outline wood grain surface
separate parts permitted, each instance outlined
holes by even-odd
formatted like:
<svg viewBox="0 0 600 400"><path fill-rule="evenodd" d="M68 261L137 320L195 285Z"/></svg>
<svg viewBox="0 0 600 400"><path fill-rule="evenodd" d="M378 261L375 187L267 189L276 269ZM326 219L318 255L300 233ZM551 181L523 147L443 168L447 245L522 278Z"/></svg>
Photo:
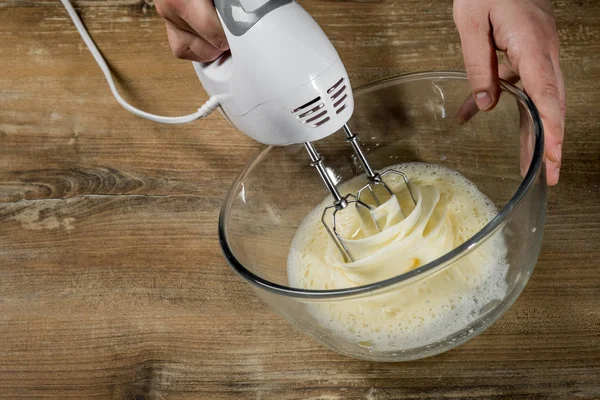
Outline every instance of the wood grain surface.
<svg viewBox="0 0 600 400"><path fill-rule="evenodd" d="M216 231L219 207L232 180L258 145L234 130L217 113L201 123L166 127L131 116L114 101L101 74L59 2L52 0L0 0L0 398L178 399L600 399L600 4L595 0L561 0L555 2L568 95L567 133L560 186L550 189L548 219L542 253L532 280L514 306L490 330L451 352L411 363L385 364L352 360L324 349L272 313L230 269L220 254ZM395 0L367 1L302 0L336 46L355 86L408 71L462 68L461 52L449 1ZM142 109L169 116L193 111L207 98L188 63L174 59L168 49L164 26L149 0L82 0L75 3L91 33L118 76L124 96Z"/></svg>

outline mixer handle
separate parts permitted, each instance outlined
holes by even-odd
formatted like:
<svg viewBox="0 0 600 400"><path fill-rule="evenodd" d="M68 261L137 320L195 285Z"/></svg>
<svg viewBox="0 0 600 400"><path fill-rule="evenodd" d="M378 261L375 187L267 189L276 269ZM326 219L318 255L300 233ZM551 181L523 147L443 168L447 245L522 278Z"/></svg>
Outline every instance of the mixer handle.
<svg viewBox="0 0 600 400"><path fill-rule="evenodd" d="M214 4L223 22L230 33L236 36L242 36L261 19L272 11L278 8L293 2L293 0L245 0L246 5L250 2L255 3L263 3L257 8L250 12L246 12L244 7L240 0L214 0Z"/></svg>

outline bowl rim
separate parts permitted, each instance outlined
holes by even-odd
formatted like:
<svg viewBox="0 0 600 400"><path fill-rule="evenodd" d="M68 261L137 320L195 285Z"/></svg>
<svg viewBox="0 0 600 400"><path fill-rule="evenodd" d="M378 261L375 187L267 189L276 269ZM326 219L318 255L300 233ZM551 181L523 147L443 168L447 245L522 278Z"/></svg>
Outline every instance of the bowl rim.
<svg viewBox="0 0 600 400"><path fill-rule="evenodd" d="M315 290L295 288L271 282L257 275L245 268L241 262L236 258L227 240L227 230L225 222L238 186L247 172L266 155L273 146L266 146L256 151L242 170L236 177L230 188L222 205L218 223L218 236L222 252L228 263L237 273L254 287L262 289L272 293L288 297L306 300L346 299L376 292L380 292L406 281L414 279L421 275L426 276L443 268L471 251L501 228L502 224L512 215L533 184L543 165L544 134L540 114L533 102L524 91L508 82L500 80L501 89L513 95L525 105L532 119L535 138L535 143L532 161L524 178L513 196L494 218L473 236L453 250L434 260L415 269L390 278L365 285L341 289L327 290ZM458 70L442 70L407 73L382 79L360 86L353 90L355 96L371 90L390 82L399 82L433 78L442 79L456 79L467 80L466 72Z"/></svg>

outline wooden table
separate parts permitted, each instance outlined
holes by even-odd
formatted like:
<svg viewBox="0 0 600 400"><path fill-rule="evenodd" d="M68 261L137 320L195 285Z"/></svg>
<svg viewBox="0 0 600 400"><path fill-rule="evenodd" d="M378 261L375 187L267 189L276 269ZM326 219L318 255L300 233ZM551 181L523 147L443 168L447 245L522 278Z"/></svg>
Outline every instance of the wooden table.
<svg viewBox="0 0 600 400"><path fill-rule="evenodd" d="M0 398L202 399L600 399L600 7L596 0L556 0L569 109L561 185L549 191L549 210L543 250L531 282L511 310L483 335L446 354L411 363L385 364L357 361L330 352L291 328L285 320L268 310L230 269L221 256L216 233L218 210L230 183L258 145L236 132L217 113L204 122L183 126L163 126L131 116L114 101L101 74L60 4L52 0L1 0L0 15ZM315 16L340 52L355 85L409 71L462 68L461 52L449 2L410 0L339 1L307 0L301 2ZM171 116L191 112L207 99L188 62L174 60L168 48L163 24L149 0L80 0L78 4L82 17L121 81L122 92L137 106L152 112Z"/></svg>

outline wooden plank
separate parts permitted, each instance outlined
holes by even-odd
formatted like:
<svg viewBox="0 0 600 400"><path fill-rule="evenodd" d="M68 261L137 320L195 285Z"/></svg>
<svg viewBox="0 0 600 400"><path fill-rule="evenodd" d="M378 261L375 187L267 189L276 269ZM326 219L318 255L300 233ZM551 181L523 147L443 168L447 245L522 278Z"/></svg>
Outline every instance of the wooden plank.
<svg viewBox="0 0 600 400"><path fill-rule="evenodd" d="M230 269L221 256L216 231L218 210L230 183L258 145L237 132L216 114L189 126L161 126L127 114L113 99L101 74L59 3L52 0L0 1L0 291L0 398L205 399L594 399L600 399L600 167L600 110L600 8L595 0L556 0L569 109L561 185L549 191L549 214L542 254L532 279L522 296L503 318L482 335L449 353L412 363L386 364L355 361L323 349L268 309ZM397 1L336 1L306 0L301 3L316 17L339 51L355 86L409 71L462 68L462 59L449 2ZM124 96L143 109L164 115L180 115L195 109L207 99L188 62L172 59L162 23L151 3L129 0L89 0L76 2L86 25L119 77Z"/></svg>

